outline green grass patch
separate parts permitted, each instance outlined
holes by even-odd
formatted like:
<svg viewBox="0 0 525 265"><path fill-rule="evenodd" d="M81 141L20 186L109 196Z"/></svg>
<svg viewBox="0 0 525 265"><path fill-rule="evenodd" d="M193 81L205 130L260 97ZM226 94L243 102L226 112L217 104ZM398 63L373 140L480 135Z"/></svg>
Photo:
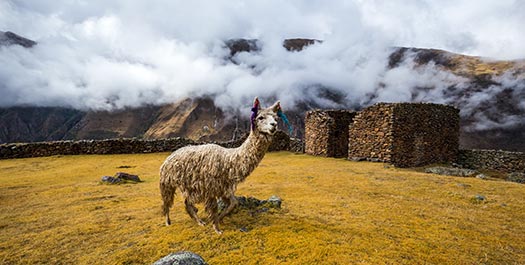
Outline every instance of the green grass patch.
<svg viewBox="0 0 525 265"><path fill-rule="evenodd" d="M161 201L158 186L158 170L168 153L150 154L65 156L0 161L0 264L149 264L170 253L185 250L196 252L211 264L424 264L525 264L525 185L509 182L442 176L384 166L380 163L358 162L279 152L268 154L250 177L238 187L237 196L252 196L263 200L275 194L283 198L282 209L258 213L240 210L224 219L222 236L216 235L211 226L201 227L194 223L184 211L181 197L177 195L172 214L172 226L166 227L160 209ZM109 185L101 184L100 178L121 171L139 175L143 182L137 184Z"/></svg>

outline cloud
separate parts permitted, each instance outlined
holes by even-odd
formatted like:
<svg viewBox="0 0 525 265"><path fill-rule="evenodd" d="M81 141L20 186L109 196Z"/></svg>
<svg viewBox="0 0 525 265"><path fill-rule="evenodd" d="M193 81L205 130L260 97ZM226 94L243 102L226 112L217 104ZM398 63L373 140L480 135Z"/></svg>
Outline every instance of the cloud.
<svg viewBox="0 0 525 265"><path fill-rule="evenodd" d="M421 101L447 103L446 90L453 83L465 83L464 79L430 66L415 69L411 59L393 70L387 69L388 57L394 46L442 48L449 51L505 59L525 58L525 37L521 25L525 15L525 5L518 1L362 1L298 1L259 0L177 1L160 0L144 1L118 0L114 1L94 0L89 1L47 0L9 1L0 1L0 31L8 30L37 41L38 45L28 50L18 46L0 47L0 106L26 105L65 106L83 109L111 109L172 102L188 97L212 95L219 106L228 109L248 108L253 96L281 99L284 106L291 108L306 100L323 107L359 107L379 101ZM240 53L235 56L236 65L226 58L229 53L224 47L224 40L232 38L257 38L263 45L258 53ZM313 45L301 52L287 52L282 46L283 39L295 37L322 39L324 43ZM326 88L344 98L342 103L322 96ZM476 97L471 97L466 105L475 104ZM416 90L421 87L434 87L426 90Z"/></svg>

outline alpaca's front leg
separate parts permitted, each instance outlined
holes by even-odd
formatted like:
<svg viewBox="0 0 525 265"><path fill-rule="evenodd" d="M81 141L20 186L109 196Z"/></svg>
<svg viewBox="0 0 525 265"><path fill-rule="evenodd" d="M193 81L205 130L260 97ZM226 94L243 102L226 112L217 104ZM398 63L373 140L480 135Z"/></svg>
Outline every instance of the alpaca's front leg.
<svg viewBox="0 0 525 265"><path fill-rule="evenodd" d="M222 212L219 216L219 220L222 221L223 218L227 215L237 206L238 202L238 201L234 195L235 194L232 194L228 197L222 197L223 202L228 205Z"/></svg>
<svg viewBox="0 0 525 265"><path fill-rule="evenodd" d="M199 225L203 226L205 225L205 221L204 223L197 215L198 209L186 198L184 202L185 204L185 208L187 212L193 220L194 219Z"/></svg>
<svg viewBox="0 0 525 265"><path fill-rule="evenodd" d="M220 221L218 212L218 208L217 199L213 198L206 201L205 206L206 211L208 214L213 223L213 227L216 233L220 235L222 232L219 227L219 221Z"/></svg>

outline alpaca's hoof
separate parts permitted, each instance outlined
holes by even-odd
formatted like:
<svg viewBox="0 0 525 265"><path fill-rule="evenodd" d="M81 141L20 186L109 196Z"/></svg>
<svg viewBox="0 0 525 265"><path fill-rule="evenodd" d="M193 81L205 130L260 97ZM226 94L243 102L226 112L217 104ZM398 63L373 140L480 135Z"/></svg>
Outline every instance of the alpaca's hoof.
<svg viewBox="0 0 525 265"><path fill-rule="evenodd" d="M213 226L214 229L217 234L220 235L223 233L220 229L218 223L214 223Z"/></svg>
<svg viewBox="0 0 525 265"><path fill-rule="evenodd" d="M207 224L205 222L201 220L197 220L198 225L200 226L204 226Z"/></svg>

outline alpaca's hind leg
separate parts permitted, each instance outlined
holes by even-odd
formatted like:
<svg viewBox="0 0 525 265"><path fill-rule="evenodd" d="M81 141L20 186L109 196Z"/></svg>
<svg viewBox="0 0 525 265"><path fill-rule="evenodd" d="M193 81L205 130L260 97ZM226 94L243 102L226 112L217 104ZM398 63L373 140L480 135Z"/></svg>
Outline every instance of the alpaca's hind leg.
<svg viewBox="0 0 525 265"><path fill-rule="evenodd" d="M171 225L171 221L169 215L169 209L165 216L166 220L165 218L165 222L167 226Z"/></svg>
<svg viewBox="0 0 525 265"><path fill-rule="evenodd" d="M207 214L208 212L209 217L212 221L215 232L219 234L222 234L222 232L219 227L219 223L220 219L219 218L217 200L214 198L206 201L205 207Z"/></svg>
<svg viewBox="0 0 525 265"><path fill-rule="evenodd" d="M220 221L227 215L237 206L238 202L238 201L234 195L233 194L228 197L222 197L222 200L228 205L222 212L219 216L219 219Z"/></svg>
<svg viewBox="0 0 525 265"><path fill-rule="evenodd" d="M199 225L203 226L205 225L205 221L204 223L197 215L198 209L186 198L184 202L185 204L185 208L187 212L193 220L194 219Z"/></svg>
<svg viewBox="0 0 525 265"><path fill-rule="evenodd" d="M170 208L173 204L174 196L175 192L175 188L169 185L162 182L160 184L160 189L163 202L162 211L163 209L163 215L165 215L166 225L170 225L171 221L169 215Z"/></svg>

